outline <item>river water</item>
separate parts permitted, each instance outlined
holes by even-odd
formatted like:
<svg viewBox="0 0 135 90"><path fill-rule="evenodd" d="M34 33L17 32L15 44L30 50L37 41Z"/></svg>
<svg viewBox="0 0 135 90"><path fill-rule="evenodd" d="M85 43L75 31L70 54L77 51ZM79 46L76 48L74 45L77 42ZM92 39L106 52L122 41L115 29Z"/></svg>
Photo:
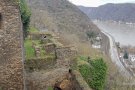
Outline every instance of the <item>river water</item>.
<svg viewBox="0 0 135 90"><path fill-rule="evenodd" d="M128 45L135 46L135 25L131 24L133 25L129 24L125 24L116 22L104 21L93 21L99 28L100 30L104 30L103 31L108 33L112 36L113 36L116 42L120 42L120 45L123 46L123 45L128 46Z"/></svg>

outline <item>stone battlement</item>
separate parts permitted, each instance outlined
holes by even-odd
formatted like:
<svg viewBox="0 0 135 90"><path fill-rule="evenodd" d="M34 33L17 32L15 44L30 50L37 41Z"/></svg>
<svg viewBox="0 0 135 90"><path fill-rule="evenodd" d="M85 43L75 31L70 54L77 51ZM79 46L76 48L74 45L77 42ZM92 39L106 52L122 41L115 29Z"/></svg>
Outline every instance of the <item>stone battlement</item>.
<svg viewBox="0 0 135 90"><path fill-rule="evenodd" d="M23 48L22 44L23 38L22 31L20 15L19 11L19 7L14 3L14 0L0 0L0 88L2 88L2 90L23 90L23 52L22 54Z"/></svg>

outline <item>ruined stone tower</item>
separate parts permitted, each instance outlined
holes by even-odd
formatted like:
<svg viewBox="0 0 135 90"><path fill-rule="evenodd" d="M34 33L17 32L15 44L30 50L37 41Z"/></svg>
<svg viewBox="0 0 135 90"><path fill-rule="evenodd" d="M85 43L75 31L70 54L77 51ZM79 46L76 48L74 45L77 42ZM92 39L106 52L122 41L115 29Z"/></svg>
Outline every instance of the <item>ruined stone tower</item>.
<svg viewBox="0 0 135 90"><path fill-rule="evenodd" d="M16 0L0 0L0 89L5 90L23 90L24 85L23 82L23 52L22 54L23 48L22 44L23 42L22 35L21 18L20 20L19 7L15 3L14 1Z"/></svg>

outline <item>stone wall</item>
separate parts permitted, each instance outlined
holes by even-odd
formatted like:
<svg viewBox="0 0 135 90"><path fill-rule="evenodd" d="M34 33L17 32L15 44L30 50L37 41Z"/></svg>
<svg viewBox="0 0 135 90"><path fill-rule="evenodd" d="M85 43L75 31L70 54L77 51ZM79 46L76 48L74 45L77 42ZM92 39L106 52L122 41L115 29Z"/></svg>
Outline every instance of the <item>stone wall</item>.
<svg viewBox="0 0 135 90"><path fill-rule="evenodd" d="M16 4L15 6L14 0L0 0L0 11L1 17L0 21L1 25L0 32L0 88L2 88L2 90L23 90L24 86L23 74L23 55L22 50L23 44L22 32L21 21L19 13L19 8Z"/></svg>
<svg viewBox="0 0 135 90"><path fill-rule="evenodd" d="M83 89L81 90L94 90L92 89L91 89L82 76L79 71L74 70L74 73L76 80L78 83L80 87L81 88Z"/></svg>
<svg viewBox="0 0 135 90"><path fill-rule="evenodd" d="M43 32L39 33L41 32L38 32L34 33L29 33L29 35L30 39L34 40L38 40L41 39L39 40L46 39L50 39L52 37L51 34L41 33Z"/></svg>
<svg viewBox="0 0 135 90"><path fill-rule="evenodd" d="M58 60L59 59L67 59L65 58L71 59L75 57L77 53L77 51L76 50L72 50L71 47L58 47L57 49L56 47L56 52L57 56L56 54Z"/></svg>
<svg viewBox="0 0 135 90"><path fill-rule="evenodd" d="M45 58L34 58L36 59L32 58L34 59L29 59L25 61L25 68L27 72L39 71L40 70L45 70L49 69L54 68L54 66L56 63L55 57L47 57Z"/></svg>
<svg viewBox="0 0 135 90"><path fill-rule="evenodd" d="M44 50L45 48L46 53L54 53L55 55L55 51L56 45L52 43L49 43L43 46Z"/></svg>
<svg viewBox="0 0 135 90"><path fill-rule="evenodd" d="M71 47L57 47L56 50L57 63L56 64L57 67L60 68L66 67L67 69L70 68L71 68L72 64L73 61L77 54L77 51L76 50L72 50Z"/></svg>
<svg viewBox="0 0 135 90"><path fill-rule="evenodd" d="M80 87L80 85L76 79L75 75L73 74L69 74L68 70L67 70L63 68L56 68L58 69L51 70L48 72L43 73L42 71L39 75L39 71L37 76L37 72L33 73L33 74L29 74L29 75L27 79L27 89L30 90L51 90L53 89L48 89L48 87L52 87L57 86L61 88L63 90L90 90L92 89L87 89ZM34 74L34 76L32 75Z"/></svg>

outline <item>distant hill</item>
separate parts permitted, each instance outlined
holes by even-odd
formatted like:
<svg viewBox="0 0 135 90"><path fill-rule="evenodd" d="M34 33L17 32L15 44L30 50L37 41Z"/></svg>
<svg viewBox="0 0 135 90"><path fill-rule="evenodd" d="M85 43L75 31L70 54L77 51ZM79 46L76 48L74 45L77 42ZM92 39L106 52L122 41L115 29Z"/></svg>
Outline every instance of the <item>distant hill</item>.
<svg viewBox="0 0 135 90"><path fill-rule="evenodd" d="M98 7L88 7L78 6L80 10L81 10L85 13L92 19L108 20L120 21L127 22L134 22L135 24L135 4L131 3L116 4L108 3L110 4L106 4Z"/></svg>
<svg viewBox="0 0 135 90"><path fill-rule="evenodd" d="M79 10L76 6L72 4L67 0L56 0L58 1L54 0L27 0L28 3L31 8L32 12L32 16L31 21L32 19L31 23L34 25L36 25L36 27L43 28L45 27L51 29L51 30L54 29L54 30L59 29L59 31L63 30L70 31L76 31L74 32L83 31L92 30L97 31L97 29L95 25L91 22L87 15L86 15Z"/></svg>

